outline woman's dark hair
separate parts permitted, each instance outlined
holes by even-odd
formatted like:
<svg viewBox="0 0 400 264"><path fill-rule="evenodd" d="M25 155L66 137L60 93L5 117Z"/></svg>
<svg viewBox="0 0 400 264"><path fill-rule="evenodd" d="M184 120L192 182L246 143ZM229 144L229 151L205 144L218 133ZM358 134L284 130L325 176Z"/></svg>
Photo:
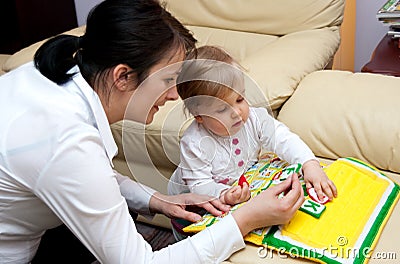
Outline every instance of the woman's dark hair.
<svg viewBox="0 0 400 264"><path fill-rule="evenodd" d="M49 40L41 46L35 54L34 59L35 66L44 76L58 84L66 83L75 73L67 73L74 65L78 65L83 76L93 88L102 76L113 67L119 64L125 64L131 67L137 78L137 84L141 83L148 75L149 69L167 56L174 56L173 50L179 50L187 52L193 49L196 41L190 32L175 18L161 6L157 0L105 0L92 9L87 18L85 35L79 37L68 35L59 35Z"/></svg>

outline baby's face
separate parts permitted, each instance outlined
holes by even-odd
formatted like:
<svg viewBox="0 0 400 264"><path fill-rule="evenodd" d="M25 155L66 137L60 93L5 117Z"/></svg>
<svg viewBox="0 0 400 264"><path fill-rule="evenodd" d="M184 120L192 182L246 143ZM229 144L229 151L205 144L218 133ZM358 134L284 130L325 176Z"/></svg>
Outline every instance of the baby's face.
<svg viewBox="0 0 400 264"><path fill-rule="evenodd" d="M196 118L197 122L202 123L204 127L208 129L217 135L222 136L231 136L237 133L242 127L247 120L249 115L249 107L248 103L244 97L244 89L241 93L231 92L226 98L222 99L215 97L210 97L206 99L207 103L201 104L198 109L199 110L198 115Z"/></svg>

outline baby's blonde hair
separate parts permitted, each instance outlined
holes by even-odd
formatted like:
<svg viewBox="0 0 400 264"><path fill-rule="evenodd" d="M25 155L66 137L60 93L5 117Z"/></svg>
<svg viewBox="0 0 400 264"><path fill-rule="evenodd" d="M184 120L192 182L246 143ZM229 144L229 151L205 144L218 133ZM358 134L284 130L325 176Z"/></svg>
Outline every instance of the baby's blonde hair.
<svg viewBox="0 0 400 264"><path fill-rule="evenodd" d="M225 51L222 48L214 46L202 46L189 54L186 61L183 64L182 69L177 81L177 90L179 95L184 101L185 108L193 115L196 115L196 110L199 105L205 103L207 100L208 96L216 97L222 99L226 98L234 91L234 87L243 83L243 74L241 66Z"/></svg>

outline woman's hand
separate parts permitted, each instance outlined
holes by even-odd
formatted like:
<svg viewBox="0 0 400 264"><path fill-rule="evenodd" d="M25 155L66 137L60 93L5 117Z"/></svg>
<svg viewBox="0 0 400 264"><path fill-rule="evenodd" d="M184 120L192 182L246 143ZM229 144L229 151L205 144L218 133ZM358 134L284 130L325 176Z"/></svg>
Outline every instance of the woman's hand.
<svg viewBox="0 0 400 264"><path fill-rule="evenodd" d="M319 199L322 200L325 195L331 200L335 197L337 197L337 190L335 184L330 180L322 169L318 161L316 160L309 160L303 164L303 174L307 189L314 188L316 192Z"/></svg>
<svg viewBox="0 0 400 264"><path fill-rule="evenodd" d="M201 220L202 216L190 211L186 210L188 206L192 207L194 206L203 208L212 214L216 216L220 216L225 212L230 210L230 206L222 203L218 199L214 197L189 193L177 195L165 195L157 192L153 194L150 200L149 205L151 212L156 213L160 213L165 215L170 218L181 218L189 221L194 222Z"/></svg>
<svg viewBox="0 0 400 264"><path fill-rule="evenodd" d="M279 224L286 224L293 216L304 201L304 196L302 187L296 174L294 174L283 182L264 191L250 200L232 214L235 219L242 234L244 236L254 229ZM280 198L282 192L286 194Z"/></svg>
<svg viewBox="0 0 400 264"><path fill-rule="evenodd" d="M250 199L250 191L248 183L243 183L242 187L238 185L230 188L224 191L220 196L220 201L225 204L229 205L233 205L244 202Z"/></svg>

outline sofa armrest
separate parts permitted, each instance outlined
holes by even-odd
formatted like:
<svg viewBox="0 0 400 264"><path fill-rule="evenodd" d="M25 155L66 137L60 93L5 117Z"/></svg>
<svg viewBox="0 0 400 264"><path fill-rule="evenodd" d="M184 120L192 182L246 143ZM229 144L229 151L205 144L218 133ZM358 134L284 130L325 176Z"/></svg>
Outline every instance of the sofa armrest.
<svg viewBox="0 0 400 264"><path fill-rule="evenodd" d="M316 155L332 159L351 156L357 158L373 165L380 169L400 174L400 122L399 118L400 78L375 74L363 73L354 73L342 71L319 71L308 75L300 83L294 94L284 105L279 114L278 119L287 125L292 131L296 133L309 145Z"/></svg>
<svg viewBox="0 0 400 264"><path fill-rule="evenodd" d="M11 57L11 55L5 54L0 54L0 75L4 74L6 72L3 70L3 66L7 60Z"/></svg>

